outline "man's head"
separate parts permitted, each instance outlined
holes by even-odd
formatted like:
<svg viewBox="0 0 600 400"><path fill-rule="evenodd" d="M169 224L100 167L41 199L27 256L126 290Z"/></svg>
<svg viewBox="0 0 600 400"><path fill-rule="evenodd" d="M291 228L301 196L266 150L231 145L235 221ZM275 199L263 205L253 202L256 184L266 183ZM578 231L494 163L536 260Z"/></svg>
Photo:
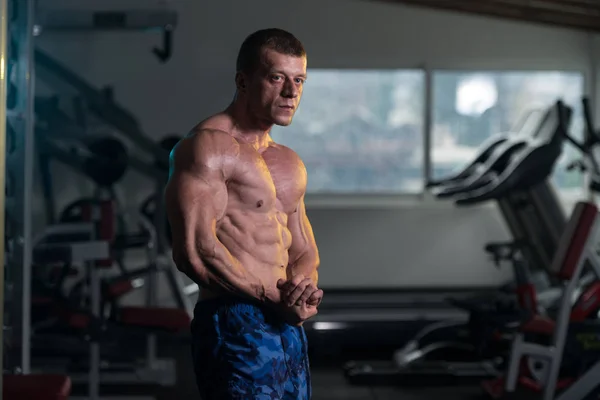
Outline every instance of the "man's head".
<svg viewBox="0 0 600 400"><path fill-rule="evenodd" d="M257 31L248 36L241 45L237 60L236 86L239 95L246 103L248 111L256 118L267 124L289 125L299 104L306 75L306 52L301 42L289 32L279 29L271 28Z"/></svg>

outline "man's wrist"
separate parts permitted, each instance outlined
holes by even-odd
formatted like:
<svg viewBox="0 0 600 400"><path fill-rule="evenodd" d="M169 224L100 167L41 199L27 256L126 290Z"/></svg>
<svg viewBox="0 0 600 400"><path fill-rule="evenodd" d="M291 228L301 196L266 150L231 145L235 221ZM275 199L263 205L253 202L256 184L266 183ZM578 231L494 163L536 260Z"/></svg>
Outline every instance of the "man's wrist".
<svg viewBox="0 0 600 400"><path fill-rule="evenodd" d="M281 302L281 294L278 288L270 288L263 286L261 289L259 300L264 304L270 307L274 307L278 306Z"/></svg>

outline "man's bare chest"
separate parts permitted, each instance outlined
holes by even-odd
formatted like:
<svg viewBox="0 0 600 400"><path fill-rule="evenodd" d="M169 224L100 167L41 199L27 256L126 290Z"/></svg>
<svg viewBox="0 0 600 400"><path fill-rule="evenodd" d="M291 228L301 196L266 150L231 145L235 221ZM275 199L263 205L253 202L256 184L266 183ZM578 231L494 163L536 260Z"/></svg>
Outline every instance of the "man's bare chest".
<svg viewBox="0 0 600 400"><path fill-rule="evenodd" d="M294 153L270 148L262 152L258 152L252 149L245 149L240 153L239 182L241 186L251 190L256 198L249 201L256 201L262 207L272 204L282 211L288 214L293 213L304 193L306 185L306 172L302 163Z"/></svg>

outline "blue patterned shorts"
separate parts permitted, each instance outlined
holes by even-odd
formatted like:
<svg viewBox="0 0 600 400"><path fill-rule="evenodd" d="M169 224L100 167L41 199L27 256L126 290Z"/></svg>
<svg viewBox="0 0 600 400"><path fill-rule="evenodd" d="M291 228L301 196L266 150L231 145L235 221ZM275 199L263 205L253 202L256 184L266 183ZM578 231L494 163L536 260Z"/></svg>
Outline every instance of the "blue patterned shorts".
<svg viewBox="0 0 600 400"><path fill-rule="evenodd" d="M195 308L191 329L192 335L192 353L197 383L203 400L247 399L280 399L307 400L311 398L310 371L306 336L303 328L292 326L284 322L270 310L249 300L229 297L199 301Z"/></svg>

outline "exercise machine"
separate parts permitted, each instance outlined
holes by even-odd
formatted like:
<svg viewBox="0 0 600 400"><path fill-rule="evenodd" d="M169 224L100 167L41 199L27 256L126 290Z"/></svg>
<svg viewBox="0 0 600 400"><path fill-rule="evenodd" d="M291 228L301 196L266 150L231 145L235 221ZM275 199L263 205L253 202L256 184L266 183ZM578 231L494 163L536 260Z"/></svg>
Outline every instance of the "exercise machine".
<svg viewBox="0 0 600 400"><path fill-rule="evenodd" d="M138 150L136 154L129 153L127 159L128 168L151 180L155 186L155 193L162 193L167 180L169 151L164 145L172 144L172 140L162 143L153 141L144 134L134 116L116 102L112 95L110 88L99 89L94 87L52 57L37 49L36 54L36 64L39 76L62 93L75 93L77 108L84 115L90 114L106 125L116 129L119 139L132 144L131 148ZM177 287L176 301L179 307L186 309L191 316L193 309L192 295L197 293L197 285L188 282L178 273L170 255L170 249L168 235L168 226L164 209L164 198L157 195L153 202L154 210L153 214L155 227L159 237L157 244L159 258L156 262L173 272L169 274L169 285ZM53 129L51 135L46 134L40 136L65 138L65 135L85 137L85 117L74 119L62 113L57 129ZM68 154L54 142L43 148L50 149L53 156L64 160L68 158Z"/></svg>
<svg viewBox="0 0 600 400"><path fill-rule="evenodd" d="M0 166L5 191L2 196L4 212L1 226L6 227L2 239L4 262L0 263L5 270L0 274L3 278L3 343L4 373L3 398L55 399L65 399L70 392L71 380L67 375L48 375L44 370L37 374L32 373L30 348L31 336L31 294L32 264L34 260L41 265L52 262L57 253L42 252L42 260L33 248L31 207L33 190L33 170L35 162L34 105L34 82L36 75L34 56L33 35L56 29L135 29L158 28L163 30L163 48L155 48L154 53L163 62L168 60L172 51L171 46L172 32L176 23L176 16L171 12L165 19L163 11L143 12L133 12L93 13L86 11L71 13L65 10L36 14L34 0L0 0L1 23L0 48L2 67L0 118L2 141L6 143L6 153ZM68 252L63 245L58 252L71 259L83 261L82 252L85 246L71 246ZM108 141L87 144L91 154L104 147ZM97 180L107 176L96 175ZM131 318L140 318L140 312Z"/></svg>
<svg viewBox="0 0 600 400"><path fill-rule="evenodd" d="M166 182L167 172L164 168L165 160L148 161L128 152L119 137L91 136L65 113L60 110L54 99L38 99L39 106L36 111L40 120L36 129L40 144L38 154L45 162L43 170L48 171L48 166L51 160L56 160L89 178L96 184L97 188L92 197L100 200L107 199L118 201L117 196L113 188L128 170L136 172L147 178L158 187L162 188ZM193 310L193 303L186 291L187 285L181 277L171 259L169 252L169 232L164 209L156 210L156 202L153 197L152 214L145 210L142 214L146 218L150 218L155 227L158 236L156 245L158 249L156 258L145 272L146 283L155 288L159 285L155 278L161 271L167 276L170 291L177 306L186 310L191 317ZM51 176L47 171L42 178L45 196L47 213L50 221L56 221L54 199ZM139 278L141 274L135 277L124 266L124 261L116 249L115 260L120 267L123 277ZM124 230L126 210L119 206L119 227ZM164 142L173 143L173 137L167 137L156 145L164 148ZM72 210L63 210L64 218L74 218L69 213L79 214ZM158 215L163 216L157 224ZM138 211L129 214L139 215Z"/></svg>
<svg viewBox="0 0 600 400"><path fill-rule="evenodd" d="M469 340L470 336L461 334L460 331L468 331L469 326L462 321L444 321L438 325L427 328L404 348L396 352L394 362L384 371L375 369L371 363L349 363L346 367L346 375L352 383L367 383L380 379L383 374L396 381L400 376L413 378L418 375L433 378L447 378L452 381L461 378L480 378L484 376L494 376L497 372L498 360L491 358L464 363L437 360L431 361L427 360L427 356L430 351L438 352L449 349L462 350L462 359L473 359L476 348ZM561 153L564 137L570 118L570 110L559 101L542 121L538 133L516 149L512 146L506 147L511 154L510 162L504 164L504 168L491 171L497 178L493 179L500 185L500 191L491 184L487 189L495 192L495 196L502 198L513 190L523 191L544 181L550 175L554 165ZM444 333L453 332L452 338L460 338L444 342L439 345L427 349L419 343L429 335L438 338L442 336L431 333ZM470 308L471 316L476 311ZM512 319L520 316L512 314ZM481 189L474 191L481 194ZM506 322L501 319L500 325ZM537 158L540 163L534 163ZM509 181L510 185L502 183Z"/></svg>
<svg viewBox="0 0 600 400"><path fill-rule="evenodd" d="M147 305L143 307L122 307L117 305L107 314L102 314L102 296L101 287L102 275L107 266L111 266L111 245L116 241L112 214L114 210L110 202L105 202L87 214L89 221L57 225L46 228L44 233L35 239L36 268L43 268L45 262L49 266L58 263L68 270L74 265L83 266L83 271L87 276L89 287L90 301L83 305L72 302L61 290L63 285L58 281L57 286L46 291L58 312L59 319L64 327L60 332L64 342L65 332L71 331L76 334L70 340L80 341L87 337L89 341L89 373L80 371L81 354L73 358L67 357L61 361L55 357L52 364L36 358L36 364L45 371L68 373L73 382L89 382L89 398L98 399L100 385L106 383L144 383L174 386L176 369L174 361L156 358L156 337L163 331L171 336L189 329L190 319L185 310L162 308L155 306L155 292L149 291ZM112 343L126 352L128 340L137 340L146 338L146 350L143 364L135 361L128 363L121 358L116 365L100 353L102 343ZM38 333L42 342L48 342L43 325ZM147 230L151 233L152 225L148 222ZM156 234L151 234L150 241L155 240ZM150 244L149 249L156 248Z"/></svg>
<svg viewBox="0 0 600 400"><path fill-rule="evenodd" d="M596 289L592 298L585 296L574 304L572 300L575 295L585 267L590 266L598 281L600 277L600 260L596 251L597 242L600 237L600 224L598 220L598 208L593 203L581 202L576 205L568 226L564 233L553 264L564 283L564 289L556 319L544 315L534 314L520 326L514 338L505 377L484 383L484 388L494 399L515 392L517 385L526 387L543 393L543 400L560 400L585 399L592 394L598 395L597 390L600 384L597 378L600 371L600 354L597 350L597 338L600 327L597 319L573 324L573 315L586 306L586 301L597 300L600 295ZM536 338L545 337L547 341L533 341L532 336ZM565 364L569 364L565 371ZM591 343L591 348L586 348Z"/></svg>
<svg viewBox="0 0 600 400"><path fill-rule="evenodd" d="M584 260L580 271L575 271L564 260L561 270L559 257L566 251L564 247L556 252L557 255L552 265L562 279L563 294L560 301L565 303L565 299L577 298L577 301L570 304L571 310L569 329L566 345L566 352L572 355L578 354L581 359L591 356L592 364L600 358L600 354L589 351L597 335L598 326L596 321L584 321L580 316L585 312L596 312L599 296L600 285L598 281L597 254L592 250ZM582 152L583 159L576 161L568 167L589 172L588 187L592 193L599 191L600 169L594 155L594 148L600 141L600 136L594 126L588 98L584 98L582 102L586 128L584 139L581 143L571 136L567 137L568 141ZM541 391L544 383L542 379L548 372L548 360L535 356L528 357L518 381L522 385L536 391ZM552 333L554 326L552 317L538 312L521 327L521 332L515 341L517 349L513 346L513 360L522 349L519 345L525 337L522 332L537 333L547 337ZM503 394L505 387L510 387L510 391L514 391L517 384L516 370L511 366L508 371L513 371L508 382L502 377L484 382L483 387L492 397L499 397ZM581 362L564 362L560 372L566 371L572 375L555 383L556 389L563 389L573 382L573 372L581 371ZM581 224L582 216L589 204L580 202L571 216L571 225ZM575 225L563 232L563 236L575 235L578 231ZM556 306L557 322L564 305ZM571 343L581 339L587 341L586 346ZM573 290L571 279L579 282ZM585 270L592 271L588 276L584 275ZM577 390L568 394L572 395L581 391ZM583 365L584 370L590 365ZM554 339L558 340L555 333ZM593 214L592 210L587 211Z"/></svg>
<svg viewBox="0 0 600 400"><path fill-rule="evenodd" d="M539 133L540 120L542 117L541 110L533 110L528 113L508 132L504 132L496 134L489 138L480 145L478 151L472 161L460 170L443 179L427 181L426 187L439 198L451 197L454 193L454 188L467 188L488 171L495 167L501 161L497 158L503 154L509 155L511 150L517 150L520 144Z"/></svg>
<svg viewBox="0 0 600 400"><path fill-rule="evenodd" d="M531 190L518 192L508 196L520 195L524 200L527 193L528 199L520 204L516 203L509 209L522 214L519 219L525 223L521 229L515 226L511 230L514 236L518 238L515 242L509 243L508 248L519 242L521 250L528 247L537 240L544 238L541 233L555 232L544 241L549 244L544 248L555 249L558 245L556 238L564 232L563 215L560 204L548 182L544 182L541 186L534 186ZM517 294L521 296L528 291L531 293L529 303L535 303L535 306L525 306L521 298L519 302L521 310L534 311L540 311L554 309L562 293L561 287L557 286L549 287L545 286L524 284L519 271L528 273L528 268L515 269L515 277L518 283L516 288ZM592 182L597 181L597 177L600 171L593 159L593 148L599 142L591 121L588 99L584 98L582 102L588 133L584 142L580 143L567 132L564 137L581 150L586 160L591 160L589 169L592 173ZM423 350L424 334L432 331L436 333L435 338L444 337L435 331L435 326L431 326L418 336L418 340L411 341L408 345L399 352L400 360L411 360L428 354ZM494 308L485 303L484 299L476 298L468 301L453 301L457 306L466 309L473 315L482 315L481 309L494 312ZM594 288L584 289L586 285L595 278L589 275L583 278L582 296L592 297ZM444 346L444 342L437 339L438 342L428 343L429 348L438 348ZM583 318L580 312L576 318ZM556 281L556 273L551 275ZM549 252L546 257L552 256ZM534 293L530 291L535 288Z"/></svg>
<svg viewBox="0 0 600 400"><path fill-rule="evenodd" d="M522 254L531 270L546 271L567 218L553 189L547 180L537 177L519 176L513 175L507 167L512 156L519 154L528 144L544 143L553 132L558 116L558 105L547 109L538 121L538 125L528 136L520 135L506 140L501 147L496 147L489 157L479 165L476 172L464 175L464 179L438 183L438 198L452 199L457 205L478 204L492 199L496 201L513 239L520 242L527 242L531 245L522 249ZM540 156L540 163L544 155L548 156L549 165L534 167L542 176L549 175L557 159L556 153L562 151L562 142L566 137L567 133L556 136L559 146L549 145L548 151ZM495 184L500 180L504 181L509 191ZM570 124L570 115L565 115L565 123ZM487 198L479 198L479 193L488 194ZM511 181L518 178L518 182ZM503 178L498 174L503 173Z"/></svg>

